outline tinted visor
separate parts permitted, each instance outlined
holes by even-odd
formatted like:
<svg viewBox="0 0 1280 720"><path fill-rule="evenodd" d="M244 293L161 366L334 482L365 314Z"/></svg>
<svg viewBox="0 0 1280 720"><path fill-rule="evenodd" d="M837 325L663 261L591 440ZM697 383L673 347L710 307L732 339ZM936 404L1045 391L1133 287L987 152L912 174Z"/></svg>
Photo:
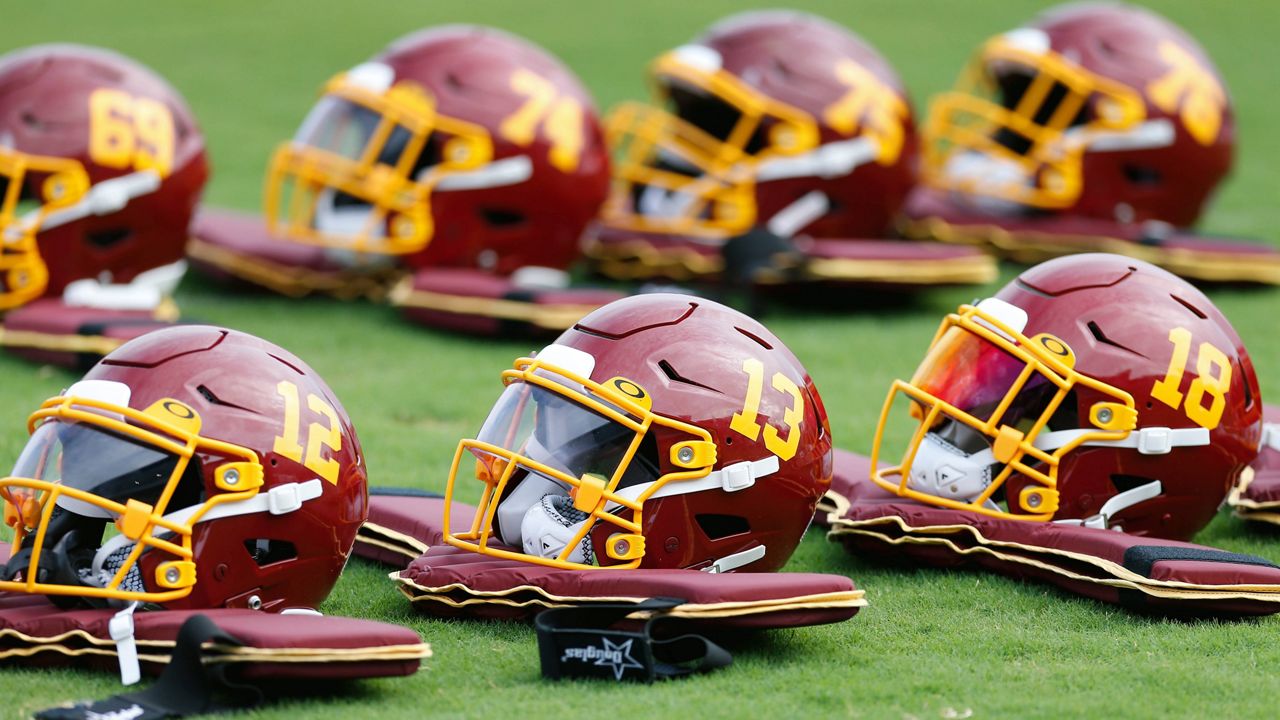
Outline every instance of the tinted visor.
<svg viewBox="0 0 1280 720"><path fill-rule="evenodd" d="M326 96L319 101L305 120L295 137L296 142L355 161L363 159L383 120L382 115L368 107L337 96ZM397 166L413 135L406 127L396 124L377 149L373 159L375 163L391 166Z"/></svg>
<svg viewBox="0 0 1280 720"><path fill-rule="evenodd" d="M32 435L14 467L12 476L54 482L90 493L107 500L123 504L132 499L152 505L156 504L171 478L179 460L177 456L90 424L61 420L50 420L39 426ZM197 503L200 493L199 483L185 482L180 484L166 507L177 509ZM84 516L109 517L107 509L62 495L57 502L60 507Z"/></svg>
<svg viewBox="0 0 1280 720"><path fill-rule="evenodd" d="M578 403L568 394L522 382L515 382L507 387L489 415L477 439L503 448L576 478L590 473L608 480L613 478L637 436L636 432ZM656 458L638 451L623 473L619 488L656 480L659 475ZM566 391L587 394L586 390L568 380L540 370L540 374L551 377L566 387ZM472 452L484 463L493 457L473 447Z"/></svg>

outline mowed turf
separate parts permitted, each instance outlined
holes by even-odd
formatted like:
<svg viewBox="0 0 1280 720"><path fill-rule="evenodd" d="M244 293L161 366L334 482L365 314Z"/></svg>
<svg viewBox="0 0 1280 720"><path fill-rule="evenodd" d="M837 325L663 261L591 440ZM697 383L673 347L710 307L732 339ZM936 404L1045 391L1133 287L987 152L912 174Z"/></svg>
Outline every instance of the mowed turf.
<svg viewBox="0 0 1280 720"><path fill-rule="evenodd" d="M355 559L322 611L409 624L433 645L436 655L412 678L295 689L289 698L242 715L247 718L572 717L858 717L863 718L1273 716L1280 689L1280 619L1225 623L1152 620L1049 589L976 573L899 569L849 557L815 531L806 538L787 570L845 573L867 590L870 606L847 624L732 637L735 665L717 674L651 686L540 680L533 630L524 624L430 620L415 613L376 566ZM257 209L265 161L274 144L291 134L327 77L371 55L393 38L421 27L448 22L488 22L527 36L556 53L579 73L602 106L646 95L643 70L649 59L741 5L723 0L615 2L270 2L238 0L204 3L64 1L15 5L5 10L0 51L40 42L71 41L114 47L156 68L185 94L205 129L215 174L205 197L215 205ZM187 316L256 333L291 349L321 372L347 406L366 450L373 483L442 490L456 439L477 429L499 389L498 373L531 346L527 342L473 340L409 327L383 306L318 299L300 302L259 295L231 295L193 276L183 284L178 298ZM765 321L804 361L824 395L837 445L865 453L888 382L913 370L943 313L999 286L935 292L911 302L855 312L794 308L776 310ZM1240 140L1238 168L1203 225L1215 231L1273 239L1280 224L1280 143L1273 124L1280 111L1273 78L1280 56L1268 30L1280 26L1280 3L1159 2L1158 9L1195 34L1215 58L1234 96ZM914 0L795 3L855 28L898 66L920 110L929 94L945 89L979 40L1032 16L1042 3L989 0L949 3ZM1265 396L1280 401L1280 290L1216 289L1210 295L1233 321L1252 353ZM19 716L62 701L105 696L119 689L109 674L0 668L0 715ZM75 380L71 374L0 357L0 464L14 459L25 441L24 418L38 403ZM1206 544L1280 560L1280 534L1250 528L1225 513L1198 538Z"/></svg>

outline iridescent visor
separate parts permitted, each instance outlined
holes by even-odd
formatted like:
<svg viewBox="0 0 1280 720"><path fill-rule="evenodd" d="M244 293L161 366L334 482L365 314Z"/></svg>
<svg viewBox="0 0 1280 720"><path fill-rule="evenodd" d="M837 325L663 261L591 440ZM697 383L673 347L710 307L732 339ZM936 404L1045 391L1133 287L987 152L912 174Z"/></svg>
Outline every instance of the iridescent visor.
<svg viewBox="0 0 1280 720"><path fill-rule="evenodd" d="M958 326L950 326L933 346L917 370L910 384L983 423L1016 424L1018 419L1036 411L1031 400L1042 396L1039 390L1050 384L1046 377L1034 371L1032 366L992 343ZM1016 385L1020 385L1017 393L1009 393ZM1021 397L1025 402L1014 402Z"/></svg>

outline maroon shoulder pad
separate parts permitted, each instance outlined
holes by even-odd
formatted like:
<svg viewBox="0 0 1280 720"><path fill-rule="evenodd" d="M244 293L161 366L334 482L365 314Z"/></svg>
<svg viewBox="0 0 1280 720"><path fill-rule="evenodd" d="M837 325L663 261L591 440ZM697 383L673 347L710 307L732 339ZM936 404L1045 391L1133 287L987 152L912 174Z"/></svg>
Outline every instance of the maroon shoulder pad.
<svg viewBox="0 0 1280 720"><path fill-rule="evenodd" d="M370 489L368 520L358 532L354 549L355 555L401 570L411 561L424 554L429 547L442 544L443 540L445 500L437 494L411 488L375 487ZM477 510L472 506L455 502L452 513L459 518L472 518Z"/></svg>
<svg viewBox="0 0 1280 720"><path fill-rule="evenodd" d="M570 327L583 316L600 307L625 296L617 291L591 288L539 288L519 285L511 278L473 269L427 268L400 282L391 293L391 300L411 322L430 327L483 336L511 335L522 337L554 335Z"/></svg>
<svg viewBox="0 0 1280 720"><path fill-rule="evenodd" d="M430 648L412 629L373 621L313 615L271 614L243 609L135 612L133 616L133 635L142 669L155 675L169 662L180 627L190 616L201 613L242 644L238 646L215 646L205 651L207 662L228 663L240 678L257 681L284 678L363 678L401 676L415 673L422 659L431 656ZM0 661L85 666L113 671L117 666L116 647L108 626L117 612L109 609L59 610L43 597L16 593L0 593Z"/></svg>
<svg viewBox="0 0 1280 720"><path fill-rule="evenodd" d="M153 330L173 325L178 311L168 302L155 311L129 310L114 310L67 305L60 299L49 298L37 300L7 313L0 329L0 345L13 354L33 362L84 370L125 342Z"/></svg>
<svg viewBox="0 0 1280 720"><path fill-rule="evenodd" d="M434 615L497 618L527 618L546 608L612 603L637 603L660 597L682 599L684 603L666 612L698 631L726 628L783 628L831 623L850 619L866 602L862 592L845 576L804 573L707 573L695 570L568 570L491 557L446 546L433 547L396 577L402 591L417 608Z"/></svg>
<svg viewBox="0 0 1280 720"><path fill-rule="evenodd" d="M243 283L291 297L300 297L315 293L331 295L340 299L367 297L377 300L384 298L389 288L402 273L396 268L383 265L352 266L338 263L320 246L282 240L270 234L265 221L260 215L203 207L195 218L187 248L187 258L197 271L216 280Z"/></svg>
<svg viewBox="0 0 1280 720"><path fill-rule="evenodd" d="M1010 520L926 505L885 491L869 479L869 459L849 453L838 453L832 491L827 495L829 539L843 543L850 552L934 567L974 566L1011 577L1049 583L1069 592L1147 612L1178 616L1266 615L1280 611L1280 568L1264 559L1189 543L1139 537L1116 531L1065 524Z"/></svg>
<svg viewBox="0 0 1280 720"><path fill-rule="evenodd" d="M1264 425L1258 457L1243 472L1228 496L1227 502L1237 516L1251 521L1280 524L1280 406L1264 405Z"/></svg>
<svg viewBox="0 0 1280 720"><path fill-rule="evenodd" d="M1259 241L1207 236L1158 224L1128 223L1062 215L1015 216L1003 217L964 208L954 201L948 193L921 186L909 195L904 211L903 232L910 237L986 247L1005 257L1028 264L1067 254L1086 252L1112 252L1148 261L1185 278L1208 282L1280 284L1280 249Z"/></svg>

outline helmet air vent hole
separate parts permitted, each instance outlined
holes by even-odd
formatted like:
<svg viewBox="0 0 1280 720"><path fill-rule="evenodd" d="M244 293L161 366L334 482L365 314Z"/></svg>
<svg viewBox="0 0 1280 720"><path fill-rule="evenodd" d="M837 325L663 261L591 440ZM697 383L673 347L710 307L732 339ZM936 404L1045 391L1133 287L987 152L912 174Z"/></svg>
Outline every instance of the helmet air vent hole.
<svg viewBox="0 0 1280 720"><path fill-rule="evenodd" d="M1155 168L1126 164L1122 170L1127 181L1134 185L1145 187L1153 187L1160 186L1163 181L1161 172Z"/></svg>
<svg viewBox="0 0 1280 720"><path fill-rule="evenodd" d="M1140 357L1146 358L1146 356L1107 337L1095 321L1088 321L1087 326L1096 341L1102 344L1108 345Z"/></svg>
<svg viewBox="0 0 1280 720"><path fill-rule="evenodd" d="M697 514L695 519L703 533L711 540L718 540L732 536L750 532L750 526L745 517L719 514Z"/></svg>
<svg viewBox="0 0 1280 720"><path fill-rule="evenodd" d="M1237 377L1246 378L1245 382L1242 383L1244 395L1244 408L1247 410L1253 406L1254 396L1249 383L1241 365L1237 362L1236 367Z"/></svg>
<svg viewBox="0 0 1280 720"><path fill-rule="evenodd" d="M1170 297L1175 301L1190 311L1200 319L1207 319L1207 315L1202 311L1188 301L1176 295L1171 294Z"/></svg>
<svg viewBox="0 0 1280 720"><path fill-rule="evenodd" d="M658 366L668 378L674 382L680 383L702 388L710 391L720 393L717 389L699 382L683 377L676 370L666 359L658 361Z"/></svg>
<svg viewBox="0 0 1280 720"><path fill-rule="evenodd" d="M107 230L87 233L85 238L89 244L97 248L106 249L119 244L128 239L133 233L127 228L116 228Z"/></svg>
<svg viewBox="0 0 1280 720"><path fill-rule="evenodd" d="M482 219L485 223L494 228L510 228L526 224L527 218L523 213L511 209L495 208L483 208L479 211Z"/></svg>
<svg viewBox="0 0 1280 720"><path fill-rule="evenodd" d="M286 541L266 539L251 539L244 541L245 548L255 563L261 567L296 558L297 554L295 546L291 543Z"/></svg>
<svg viewBox="0 0 1280 720"><path fill-rule="evenodd" d="M771 350L773 349L772 345L754 334L740 327L735 326L735 330L754 341L767 350Z"/></svg>

